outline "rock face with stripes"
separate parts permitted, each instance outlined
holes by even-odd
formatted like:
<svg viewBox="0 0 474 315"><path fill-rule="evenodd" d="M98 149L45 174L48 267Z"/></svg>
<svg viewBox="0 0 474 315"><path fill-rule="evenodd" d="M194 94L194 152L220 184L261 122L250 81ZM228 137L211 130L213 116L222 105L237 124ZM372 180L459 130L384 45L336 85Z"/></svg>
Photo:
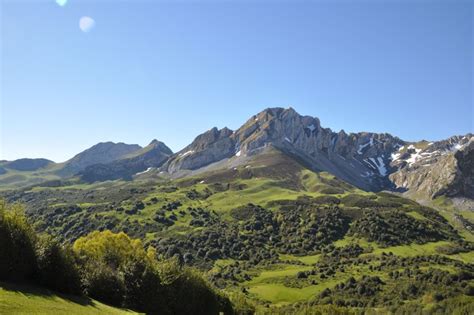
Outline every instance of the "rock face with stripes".
<svg viewBox="0 0 474 315"><path fill-rule="evenodd" d="M138 176L168 176L172 178L184 177L218 169L229 169L243 166L270 149L275 149L298 162L303 166L315 171L326 171L347 182L366 191L393 190L418 198L432 198L442 195L451 197L458 196L474 199L474 138L473 134L452 137L445 140L434 142L424 141L408 142L387 133L375 133L369 132L347 133L343 130L336 132L322 126L318 118L299 114L292 108L268 108L251 117L237 130L213 128L196 137L188 146L178 152L174 153L162 142L155 140L145 147L112 142L100 143L78 154L64 163L58 164L48 161L41 171L45 173L49 171L62 178L79 175L83 180L90 182L120 179L132 180ZM30 160L24 159L12 162L0 161L0 176L7 176L14 165L31 165Z"/></svg>
<svg viewBox="0 0 474 315"><path fill-rule="evenodd" d="M234 131L227 128L220 129L214 128L198 136L191 144L170 157L160 170L177 177L186 176L191 171L196 172L223 167L233 167L244 164L253 156L257 155L269 147L273 147L293 157L305 166L318 171L326 171L364 190L396 190L401 192L418 191L431 197L448 192L452 194L466 194L466 190L472 183L469 161L471 155L457 152L465 152L472 135L456 136L449 139L433 143L426 141L408 142L386 133L361 132L357 133L335 132L328 128L322 127L319 118L299 115L293 108L268 108L247 120L241 127Z"/></svg>
<svg viewBox="0 0 474 315"><path fill-rule="evenodd" d="M472 134L464 136L455 136L443 141L433 142L419 142L402 147L396 152L392 153L392 166L396 169L389 177L396 187L410 194L433 198L441 195L454 196L462 196L474 198L474 138Z"/></svg>

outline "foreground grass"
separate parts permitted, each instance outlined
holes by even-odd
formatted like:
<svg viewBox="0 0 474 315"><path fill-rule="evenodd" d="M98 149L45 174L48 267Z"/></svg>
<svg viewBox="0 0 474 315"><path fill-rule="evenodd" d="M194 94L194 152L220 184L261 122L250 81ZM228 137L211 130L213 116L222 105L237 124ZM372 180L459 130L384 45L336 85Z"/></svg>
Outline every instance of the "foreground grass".
<svg viewBox="0 0 474 315"><path fill-rule="evenodd" d="M108 314L112 315L133 314L138 314L133 312L111 307L91 299L76 296L58 295L50 291L33 286L19 285L12 285L4 283L0 283L0 314L65 314L69 315L84 314Z"/></svg>

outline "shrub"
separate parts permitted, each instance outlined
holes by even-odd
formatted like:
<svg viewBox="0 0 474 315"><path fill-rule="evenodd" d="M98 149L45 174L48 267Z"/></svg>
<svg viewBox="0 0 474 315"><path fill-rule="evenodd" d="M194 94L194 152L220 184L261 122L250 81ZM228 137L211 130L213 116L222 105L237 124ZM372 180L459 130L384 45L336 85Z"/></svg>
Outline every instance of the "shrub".
<svg viewBox="0 0 474 315"><path fill-rule="evenodd" d="M110 231L94 232L77 240L71 248L61 245L51 237L46 235L36 236L33 229L28 223L20 206L7 204L0 200L0 280L27 281L34 281L46 287L60 292L79 294L83 292L93 298L115 306L122 306L150 314L217 314L221 312L233 314L232 304L229 299L216 292L197 270L182 266L181 261L175 257L165 261L156 261L156 251L151 247L145 250L141 241L129 238L125 233L114 233Z"/></svg>
<svg viewBox="0 0 474 315"><path fill-rule="evenodd" d="M380 205L374 200L372 200L373 196L367 196L354 194L350 194L342 198L341 202L346 206L353 207L365 208L376 207Z"/></svg>
<svg viewBox="0 0 474 315"><path fill-rule="evenodd" d="M85 266L82 273L82 283L86 294L93 298L115 306L122 306L124 298L125 289L125 285L120 274L115 270L101 262L88 261Z"/></svg>
<svg viewBox="0 0 474 315"><path fill-rule="evenodd" d="M130 239L127 234L122 232L118 233L112 233L109 229L101 232L95 231L85 236L80 238L74 243L73 248L74 252L83 260L100 261L114 269L116 269L135 259L148 259L147 253L144 249L141 241L136 239Z"/></svg>
<svg viewBox="0 0 474 315"><path fill-rule="evenodd" d="M156 261L156 251L151 247L146 252L140 240L131 239L124 233L113 233L109 231L94 232L77 240L73 247L83 266L83 284L87 294L94 298L114 305L127 307L150 314L218 314L221 310L231 314L232 308L228 299L217 294L214 290L202 277L197 271L182 266L180 260L176 257L163 261Z"/></svg>
<svg viewBox="0 0 474 315"><path fill-rule="evenodd" d="M318 196L313 199L314 203L319 204L332 204L336 205L340 203L340 199L334 196Z"/></svg>
<svg viewBox="0 0 474 315"><path fill-rule="evenodd" d="M164 293L164 289L159 276L157 269L143 261L139 260L134 260L125 267L123 272L125 287L124 305L132 309L150 314L156 314L160 312L166 304Z"/></svg>
<svg viewBox="0 0 474 315"><path fill-rule="evenodd" d="M324 187L320 189L319 192L323 194L344 194L344 189L336 187Z"/></svg>
<svg viewBox="0 0 474 315"><path fill-rule="evenodd" d="M0 280L24 281L30 279L34 274L36 270L36 260L34 248L35 238L34 231L28 223L24 214L22 206L16 205L7 205L4 201L0 200Z"/></svg>
<svg viewBox="0 0 474 315"><path fill-rule="evenodd" d="M36 279L40 284L57 291L65 293L77 294L81 294L80 277L77 267L76 267L73 254L71 250L63 247L55 240L49 236L41 236L36 244L37 274Z"/></svg>

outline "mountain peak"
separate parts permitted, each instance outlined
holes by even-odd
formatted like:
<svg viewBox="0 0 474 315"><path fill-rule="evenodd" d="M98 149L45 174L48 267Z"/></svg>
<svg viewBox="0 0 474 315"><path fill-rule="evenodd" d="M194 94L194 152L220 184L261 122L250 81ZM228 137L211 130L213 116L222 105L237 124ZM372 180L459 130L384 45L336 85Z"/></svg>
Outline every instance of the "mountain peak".
<svg viewBox="0 0 474 315"><path fill-rule="evenodd" d="M152 146L157 145L160 143L162 143L156 139L154 139L147 145L151 146L154 145Z"/></svg>
<svg viewBox="0 0 474 315"><path fill-rule="evenodd" d="M158 148L163 149L170 152L170 154L172 154L171 149L168 148L165 143L156 139L154 139L146 146L149 147Z"/></svg>
<svg viewBox="0 0 474 315"><path fill-rule="evenodd" d="M184 170L196 170L210 164L234 157L243 163L252 156L260 154L266 148L272 146L292 156L296 156L314 169L327 171L357 186L367 190L377 190L384 186L389 172L390 155L396 148L404 143L389 135L369 133L347 134L343 131L336 133L328 128L322 128L318 118L298 114L293 108L269 107L253 116L238 129L234 133L226 128L221 129L213 128L195 138L192 143L170 159L163 167L170 173L174 173Z"/></svg>
<svg viewBox="0 0 474 315"><path fill-rule="evenodd" d="M132 153L142 149L139 145L134 144L116 143L109 141L107 142L102 142L98 143L78 154L69 160L65 162L65 166L59 171L59 175L73 175L83 170L90 165L108 163L112 162Z"/></svg>

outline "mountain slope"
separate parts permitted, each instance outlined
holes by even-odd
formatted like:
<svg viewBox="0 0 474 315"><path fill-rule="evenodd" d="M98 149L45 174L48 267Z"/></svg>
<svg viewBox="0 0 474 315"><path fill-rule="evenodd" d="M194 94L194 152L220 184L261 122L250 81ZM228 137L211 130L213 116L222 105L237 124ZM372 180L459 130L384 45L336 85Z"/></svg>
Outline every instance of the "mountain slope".
<svg viewBox="0 0 474 315"><path fill-rule="evenodd" d="M4 167L12 170L23 171L35 171L39 169L47 167L49 165L54 163L55 162L45 159L33 159L26 158L22 159L18 159L13 161L8 161L1 163L0 164L0 165Z"/></svg>
<svg viewBox="0 0 474 315"><path fill-rule="evenodd" d="M62 295L59 295L48 290L28 285L11 285L4 283L0 283L0 314L29 314L44 315L49 314L68 315L75 314L73 315L110 314L137 314L137 313L108 306L102 303L82 297Z"/></svg>
<svg viewBox="0 0 474 315"><path fill-rule="evenodd" d="M343 131L336 133L327 128L322 128L318 118L299 115L294 109L268 108L251 118L237 130L233 132L227 128L219 130L214 128L197 137L191 144L171 157L162 167L160 171L166 171L174 178L186 176L221 167L232 167L245 164L247 157L260 154L268 147L274 147L294 158L312 170L328 172L349 183L367 191L391 190L412 192L431 197L446 193L451 196L469 194L472 181L470 158L468 153L456 155L459 150L466 147L470 139L474 139L472 135L458 136L445 140L432 143L425 142L411 143L385 133L381 134L365 132L347 134Z"/></svg>
<svg viewBox="0 0 474 315"><path fill-rule="evenodd" d="M163 169L172 174L178 173L183 170L194 170L209 164L217 162L223 159L232 157L238 166L240 160L245 161L245 157L259 154L265 147L272 146L304 162L311 169L329 172L348 182L366 190L378 190L390 186L386 177L390 161L390 153L406 143L388 134L360 133L354 134L347 134L343 131L336 133L326 128L322 128L318 119L312 117L299 115L293 109L269 108L254 116L241 127L233 133L227 129L220 131L213 129L200 136L190 145L177 154L171 162L164 165ZM220 133L218 138L207 135Z"/></svg>
<svg viewBox="0 0 474 315"><path fill-rule="evenodd" d="M452 137L446 140L432 143L426 142L411 144L409 146L400 148L393 156L392 166L397 169L394 173L390 174L390 178L397 187L407 190L407 194L415 194L419 196L426 196L433 198L441 195L454 196L463 196L474 199L474 137L470 134L462 137L458 136Z"/></svg>
<svg viewBox="0 0 474 315"><path fill-rule="evenodd" d="M427 299L440 306L444 313L452 313L444 307L458 305L450 299L461 299L463 307L471 307L474 299L469 295L474 272L471 264L474 247L437 211L396 195L365 192L326 172L313 172L287 153L273 146L267 146L257 154L245 156L244 164L232 166L233 158L222 161L217 167L194 173L198 169L179 179L153 178L145 180L122 181L11 192L5 196L11 201L26 202L28 214L40 228L69 241L95 230L125 231L129 235L143 239L147 245L154 245L160 258L177 257L182 262L208 271L209 280L226 292L240 292L263 310L271 308L268 312L278 314L278 306L327 305L392 310L408 304L424 306ZM293 314L295 310L283 309L281 314ZM433 300L435 294L442 295L442 300ZM407 313L421 313L407 309Z"/></svg>
<svg viewBox="0 0 474 315"><path fill-rule="evenodd" d="M100 163L108 163L119 159L125 156L141 149L141 147L137 145L131 145L122 143L104 142L103 143L99 143L84 151L78 154L69 160L65 162L63 168L57 172L62 176L69 176L74 175L88 166Z"/></svg>
<svg viewBox="0 0 474 315"><path fill-rule="evenodd" d="M434 142L423 141L417 142L407 142L386 133L361 132L348 134L342 130L337 133L328 128L323 128L318 118L300 115L292 108L268 108L250 118L236 131L225 128L221 129L213 128L196 137L193 142L175 154L164 144L155 140L145 148L121 143L100 143L81 153L63 164L50 164L36 172L19 174L9 171L4 161L0 166L0 185L21 187L27 184L34 184L49 179L66 178L80 173L80 178L87 182L121 179L129 180L136 176L163 174L175 179L222 168L230 169L245 164L250 157L260 154L270 147L277 149L312 170L329 172L340 179L366 191L390 190L400 192L418 199L429 199L441 196L473 198L472 192L473 182L472 147L473 135L455 136L445 140Z"/></svg>
<svg viewBox="0 0 474 315"><path fill-rule="evenodd" d="M84 170L80 172L80 176L84 181L89 182L122 179L131 179L133 175L148 172L151 168L160 166L172 155L172 151L164 143L154 139L148 146L124 156L119 159L109 163L99 163L88 166Z"/></svg>
<svg viewBox="0 0 474 315"><path fill-rule="evenodd" d="M234 154L235 142L232 137L232 131L227 128L220 129L212 128L212 129L200 135L189 145L174 155L164 164L162 168L167 170L171 173L175 173L181 170L194 170L208 165L214 162L230 157Z"/></svg>

